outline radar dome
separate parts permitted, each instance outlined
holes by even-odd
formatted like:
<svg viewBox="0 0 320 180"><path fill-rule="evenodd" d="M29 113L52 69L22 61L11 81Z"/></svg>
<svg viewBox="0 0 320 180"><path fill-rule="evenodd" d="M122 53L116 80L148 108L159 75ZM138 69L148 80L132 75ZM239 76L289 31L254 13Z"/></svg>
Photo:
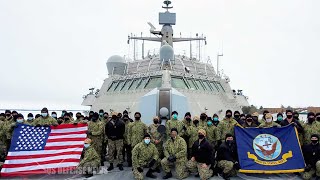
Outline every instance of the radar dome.
<svg viewBox="0 0 320 180"><path fill-rule="evenodd" d="M174 51L172 47L168 44L164 44L160 49L160 58L161 62L163 60L166 62L171 61L169 60L173 61L174 59Z"/></svg>
<svg viewBox="0 0 320 180"><path fill-rule="evenodd" d="M127 65L125 62L125 60L122 56L116 55L112 55L114 56L109 57L106 64L107 66L109 76L110 75L116 74L121 75L125 74L125 70Z"/></svg>

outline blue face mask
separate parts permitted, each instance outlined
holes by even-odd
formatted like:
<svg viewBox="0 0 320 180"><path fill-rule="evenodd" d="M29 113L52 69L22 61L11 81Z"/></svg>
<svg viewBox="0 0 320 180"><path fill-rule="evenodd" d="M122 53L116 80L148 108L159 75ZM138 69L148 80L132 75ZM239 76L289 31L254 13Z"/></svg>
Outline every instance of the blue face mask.
<svg viewBox="0 0 320 180"><path fill-rule="evenodd" d="M50 115L54 118L56 118L58 116L55 114Z"/></svg>
<svg viewBox="0 0 320 180"><path fill-rule="evenodd" d="M22 123L23 121L23 119L17 119L18 124L19 123Z"/></svg>
<svg viewBox="0 0 320 180"><path fill-rule="evenodd" d="M214 121L218 121L219 120L218 117L214 117L213 119Z"/></svg>
<svg viewBox="0 0 320 180"><path fill-rule="evenodd" d="M144 141L147 145L148 144L150 143L150 139L144 139Z"/></svg>
<svg viewBox="0 0 320 180"><path fill-rule="evenodd" d="M43 117L47 117L48 115L48 113L41 113L42 118Z"/></svg>
<svg viewBox="0 0 320 180"><path fill-rule="evenodd" d="M33 117L28 117L27 121L28 120L30 121L33 120Z"/></svg>
<svg viewBox="0 0 320 180"><path fill-rule="evenodd" d="M283 117L279 116L277 118L278 121L282 121L283 119Z"/></svg>
<svg viewBox="0 0 320 180"><path fill-rule="evenodd" d="M99 113L100 116L103 116L104 113Z"/></svg>
<svg viewBox="0 0 320 180"><path fill-rule="evenodd" d="M211 126L212 124L211 120L210 122L209 120L207 123L208 126Z"/></svg>
<svg viewBox="0 0 320 180"><path fill-rule="evenodd" d="M85 149L86 148L90 147L90 144L84 144Z"/></svg>
<svg viewBox="0 0 320 180"><path fill-rule="evenodd" d="M62 113L61 116L63 117L65 113Z"/></svg>
<svg viewBox="0 0 320 180"><path fill-rule="evenodd" d="M175 120L177 120L178 116L177 114L173 114L172 118Z"/></svg>

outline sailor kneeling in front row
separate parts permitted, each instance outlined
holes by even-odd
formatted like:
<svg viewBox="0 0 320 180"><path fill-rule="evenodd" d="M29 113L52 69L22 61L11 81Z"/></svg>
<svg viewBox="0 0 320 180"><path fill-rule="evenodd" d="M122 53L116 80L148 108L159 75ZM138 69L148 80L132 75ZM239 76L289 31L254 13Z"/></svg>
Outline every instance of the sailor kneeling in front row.
<svg viewBox="0 0 320 180"><path fill-rule="evenodd" d="M320 180L320 152L319 137L317 134L313 134L312 136L311 134L311 143L303 146L303 148L302 148L305 161L306 165L305 172L302 173L302 177L304 180L308 180L312 178L315 174L318 180L319 178Z"/></svg>
<svg viewBox="0 0 320 180"><path fill-rule="evenodd" d="M84 142L84 153L83 157L80 162L80 163L77 168L79 169L77 170L82 170L82 172L85 172L85 177L89 177L93 176L93 170L96 169L97 171L100 164L100 157L96 151L91 145L92 142L91 139L87 138Z"/></svg>
<svg viewBox="0 0 320 180"><path fill-rule="evenodd" d="M151 137L149 134L145 134L143 142L138 143L133 149L132 154L132 158L133 172L134 178L138 180L142 180L143 178L143 168L145 167L149 168L148 172L146 173L146 177L152 178L156 178L156 176L152 174L158 167L160 164L158 151L156 147L153 143L150 143L151 139Z"/></svg>

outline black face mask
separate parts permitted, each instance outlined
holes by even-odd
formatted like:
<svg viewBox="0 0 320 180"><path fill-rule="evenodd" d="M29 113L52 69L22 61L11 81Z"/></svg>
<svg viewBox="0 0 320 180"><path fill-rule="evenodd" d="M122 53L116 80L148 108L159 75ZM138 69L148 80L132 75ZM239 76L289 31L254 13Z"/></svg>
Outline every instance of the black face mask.
<svg viewBox="0 0 320 180"><path fill-rule="evenodd" d="M117 116L116 115L112 115L112 119L117 119Z"/></svg>
<svg viewBox="0 0 320 180"><path fill-rule="evenodd" d="M157 120L153 120L154 124L158 124L160 122Z"/></svg>
<svg viewBox="0 0 320 180"><path fill-rule="evenodd" d="M200 116L201 121L202 120L205 120L206 118L206 116Z"/></svg>
<svg viewBox="0 0 320 180"><path fill-rule="evenodd" d="M186 118L186 119L189 123L191 120L191 118Z"/></svg>
<svg viewBox="0 0 320 180"><path fill-rule="evenodd" d="M238 119L240 116L241 115L234 115L234 118Z"/></svg>
<svg viewBox="0 0 320 180"><path fill-rule="evenodd" d="M97 118L93 117L92 120L93 121L95 121L93 122L97 121Z"/></svg>
<svg viewBox="0 0 320 180"><path fill-rule="evenodd" d="M108 119L108 116L104 116L104 119Z"/></svg>
<svg viewBox="0 0 320 180"><path fill-rule="evenodd" d="M56 121L59 123L57 124L60 124L64 121L61 120Z"/></svg>
<svg viewBox="0 0 320 180"><path fill-rule="evenodd" d="M231 114L227 114L226 116L227 118L231 118L233 116Z"/></svg>
<svg viewBox="0 0 320 180"><path fill-rule="evenodd" d="M299 116L294 116L294 119L299 119Z"/></svg>
<svg viewBox="0 0 320 180"><path fill-rule="evenodd" d="M245 120L248 122L252 122L254 120L250 119Z"/></svg>
<svg viewBox="0 0 320 180"><path fill-rule="evenodd" d="M204 135L200 134L198 136L199 139L203 139L204 137Z"/></svg>
<svg viewBox="0 0 320 180"><path fill-rule="evenodd" d="M290 119L294 116L292 115L287 115L287 118Z"/></svg>
<svg viewBox="0 0 320 180"><path fill-rule="evenodd" d="M135 120L140 120L140 117L135 117Z"/></svg>
<svg viewBox="0 0 320 180"><path fill-rule="evenodd" d="M194 124L196 125L200 122L197 120L193 121Z"/></svg>
<svg viewBox="0 0 320 180"><path fill-rule="evenodd" d="M7 114L4 116L9 117L11 116L11 114Z"/></svg>
<svg viewBox="0 0 320 180"><path fill-rule="evenodd" d="M255 116L251 118L255 121L258 121L258 117Z"/></svg>
<svg viewBox="0 0 320 180"><path fill-rule="evenodd" d="M308 122L310 123L314 122L315 118L308 118Z"/></svg>
<svg viewBox="0 0 320 180"><path fill-rule="evenodd" d="M124 114L123 117L128 117L128 115L126 114Z"/></svg>
<svg viewBox="0 0 320 180"><path fill-rule="evenodd" d="M70 120L70 118L64 118L65 122L66 121Z"/></svg>
<svg viewBox="0 0 320 180"><path fill-rule="evenodd" d="M227 145L229 146L233 145L234 141L232 140L226 140Z"/></svg>
<svg viewBox="0 0 320 180"><path fill-rule="evenodd" d="M311 140L311 141L313 145L317 145L318 144L318 140Z"/></svg>
<svg viewBox="0 0 320 180"><path fill-rule="evenodd" d="M127 118L123 118L123 121L126 122L130 119Z"/></svg>

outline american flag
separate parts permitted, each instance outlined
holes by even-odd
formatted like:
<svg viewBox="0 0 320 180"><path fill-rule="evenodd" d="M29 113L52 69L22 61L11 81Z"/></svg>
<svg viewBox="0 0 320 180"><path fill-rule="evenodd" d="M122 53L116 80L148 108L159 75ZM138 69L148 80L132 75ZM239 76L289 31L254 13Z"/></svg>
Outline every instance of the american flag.
<svg viewBox="0 0 320 180"><path fill-rule="evenodd" d="M54 127L55 126L44 126L38 127L22 124L15 128L14 130L10 148L6 159L1 171L1 176L19 176L36 174L59 173L57 172L68 171L74 169L78 166L83 148L87 130L88 129L87 124L80 124L76 125L70 124L65 124Z"/></svg>

